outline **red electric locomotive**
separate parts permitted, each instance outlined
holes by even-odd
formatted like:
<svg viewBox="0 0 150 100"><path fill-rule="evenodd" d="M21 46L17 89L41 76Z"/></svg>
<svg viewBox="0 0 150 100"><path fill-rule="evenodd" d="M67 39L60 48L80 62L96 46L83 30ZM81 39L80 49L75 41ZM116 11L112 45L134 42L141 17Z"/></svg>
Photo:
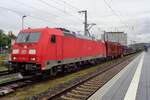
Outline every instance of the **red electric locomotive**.
<svg viewBox="0 0 150 100"><path fill-rule="evenodd" d="M74 67L83 63L91 62L95 62L103 58L111 58L118 57L122 55L123 55L123 47L118 43L110 42L106 42L98 40L95 40L91 38L82 35L78 35L73 32L71 32L68 30L61 28L49 28L29 29L31 28L20 31L20 32L14 45L13 48L11 56L11 67L13 71L22 72L26 72L43 73L47 72L51 74L52 75L56 75L57 72L60 71L71 68L70 66L74 66Z"/></svg>
<svg viewBox="0 0 150 100"><path fill-rule="evenodd" d="M82 63L90 61L95 61L101 58L105 58L108 56L116 56L118 55L114 54L119 52L115 52L111 55L111 50L112 50L109 44L113 44L111 43L106 43L102 41L95 40L91 38L83 36L76 35L76 34L65 29L59 28L49 28L29 29L31 28L20 31L20 32L14 45L13 48L11 56L11 68L16 71L23 72L29 71L34 72L50 72L51 75L56 75L57 71L65 69L67 67L68 69L70 65L73 65ZM117 51L118 50L120 49L116 47ZM113 45L117 45L119 44L115 44Z"/></svg>

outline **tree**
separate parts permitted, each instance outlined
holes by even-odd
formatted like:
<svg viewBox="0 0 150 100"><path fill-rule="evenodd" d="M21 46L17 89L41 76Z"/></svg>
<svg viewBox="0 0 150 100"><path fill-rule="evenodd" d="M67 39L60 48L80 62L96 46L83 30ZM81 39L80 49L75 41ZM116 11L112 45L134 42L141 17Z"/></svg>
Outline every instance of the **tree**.
<svg viewBox="0 0 150 100"><path fill-rule="evenodd" d="M4 33L4 32L1 28L0 31L0 35Z"/></svg>
<svg viewBox="0 0 150 100"><path fill-rule="evenodd" d="M3 43L1 42L3 42L2 39L4 31L0 29L0 48L1 48Z"/></svg>
<svg viewBox="0 0 150 100"><path fill-rule="evenodd" d="M11 30L10 32L9 30L8 35L9 37L14 40L16 39L16 37Z"/></svg>
<svg viewBox="0 0 150 100"><path fill-rule="evenodd" d="M8 35L4 34L4 32L1 28L0 31L0 48L4 49L7 45L10 49L11 43L11 39Z"/></svg>

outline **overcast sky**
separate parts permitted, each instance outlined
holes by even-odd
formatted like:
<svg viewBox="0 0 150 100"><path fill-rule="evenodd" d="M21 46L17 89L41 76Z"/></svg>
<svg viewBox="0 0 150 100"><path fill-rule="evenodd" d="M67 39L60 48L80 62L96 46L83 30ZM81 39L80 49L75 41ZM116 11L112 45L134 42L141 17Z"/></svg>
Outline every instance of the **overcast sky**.
<svg viewBox="0 0 150 100"><path fill-rule="evenodd" d="M28 16L24 19L24 24L25 28L29 27L33 28L40 27L64 27L71 30L76 31L83 31L83 21L84 16L83 15L78 13L79 10L85 10L85 8L88 12L88 22L91 23L96 23L96 27L95 25L91 30L92 34L102 34L102 31L123 31L127 33L128 35L128 41L134 40L138 42L150 42L150 0L0 0L0 29L2 29L6 32L10 30L11 30L17 35L19 31L21 28L21 19L23 15L24 15Z"/></svg>

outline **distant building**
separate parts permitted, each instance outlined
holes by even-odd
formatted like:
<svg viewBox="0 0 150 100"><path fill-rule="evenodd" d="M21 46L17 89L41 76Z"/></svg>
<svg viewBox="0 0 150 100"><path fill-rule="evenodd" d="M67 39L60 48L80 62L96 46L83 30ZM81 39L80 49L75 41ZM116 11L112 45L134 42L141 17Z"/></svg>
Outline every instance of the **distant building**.
<svg viewBox="0 0 150 100"><path fill-rule="evenodd" d="M103 32L105 33L101 35L103 36L101 36L103 40L108 41L114 42L118 42L125 46L127 46L127 34L123 32Z"/></svg>

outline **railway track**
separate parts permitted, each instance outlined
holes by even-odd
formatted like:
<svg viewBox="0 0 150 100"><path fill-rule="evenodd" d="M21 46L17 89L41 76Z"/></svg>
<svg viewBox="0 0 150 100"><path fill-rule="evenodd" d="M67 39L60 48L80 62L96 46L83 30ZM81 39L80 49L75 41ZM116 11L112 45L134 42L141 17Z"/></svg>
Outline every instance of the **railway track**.
<svg viewBox="0 0 150 100"><path fill-rule="evenodd" d="M106 67L103 69L95 73L90 76L85 78L86 79L81 80L75 84L72 85L65 89L64 89L53 95L47 95L40 97L40 100L86 100L88 98L94 93L108 81L122 69L134 58L132 57L128 59L124 59L124 62L121 61L119 62Z"/></svg>
<svg viewBox="0 0 150 100"><path fill-rule="evenodd" d="M9 71L5 70L7 71L0 71L0 76L6 75L9 74Z"/></svg>
<svg viewBox="0 0 150 100"><path fill-rule="evenodd" d="M33 83L33 81L34 83L33 78L37 78L33 76L28 76L24 77L19 73L14 73L12 74L11 74L0 76L0 96L3 96L13 92L15 92L16 89L26 86Z"/></svg>
<svg viewBox="0 0 150 100"><path fill-rule="evenodd" d="M15 92L16 89L23 87L32 82L30 81L16 80L18 81L11 82L10 84L0 87L0 96L3 96L13 92Z"/></svg>

